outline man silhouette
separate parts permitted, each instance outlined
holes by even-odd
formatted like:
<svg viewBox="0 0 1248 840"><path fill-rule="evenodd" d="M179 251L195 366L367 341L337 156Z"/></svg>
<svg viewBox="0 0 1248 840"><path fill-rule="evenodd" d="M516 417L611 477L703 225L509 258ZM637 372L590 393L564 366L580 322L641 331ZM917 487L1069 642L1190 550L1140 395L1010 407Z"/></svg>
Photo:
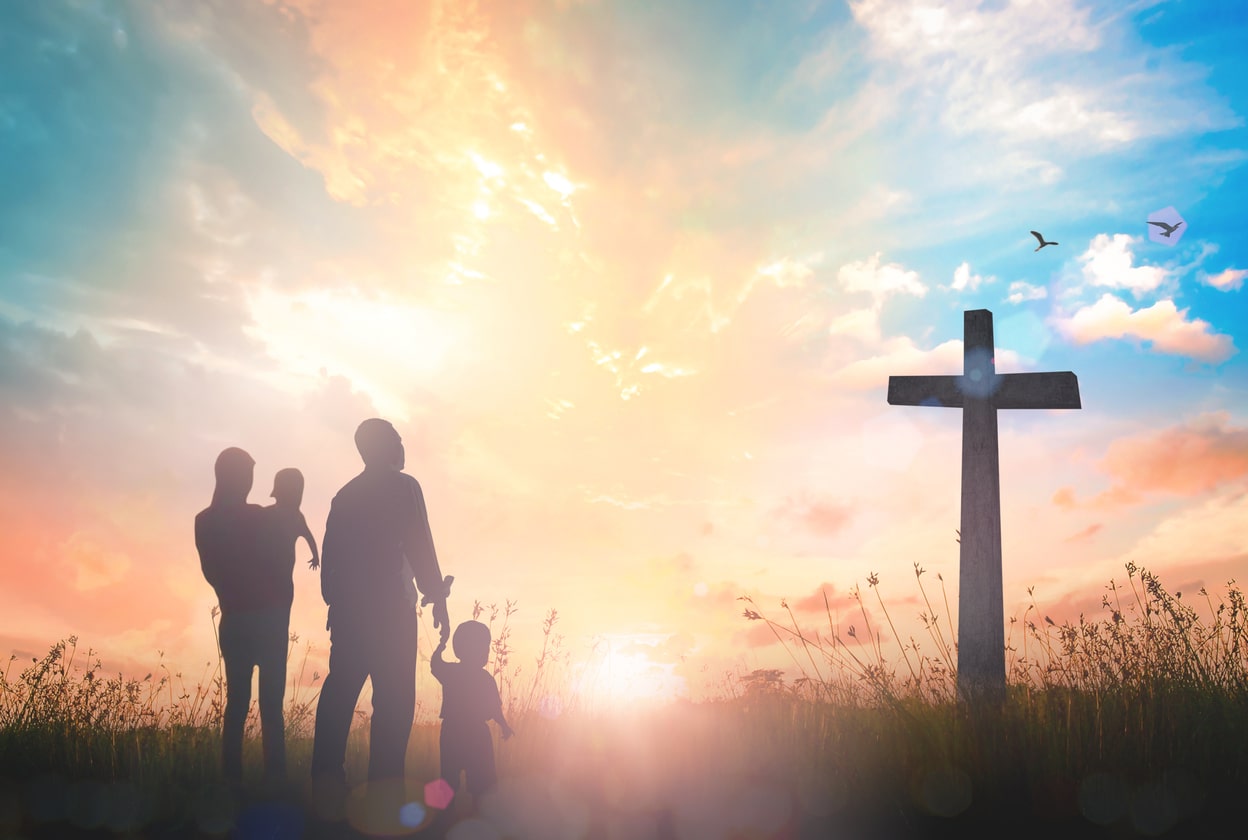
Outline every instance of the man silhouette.
<svg viewBox="0 0 1248 840"><path fill-rule="evenodd" d="M432 605L434 626L445 640L449 634L446 593L431 534L423 493L417 480L403 472L405 454L399 434L389 422L374 418L359 424L354 441L365 466L363 471L341 488L331 503L321 551L321 591L327 606L331 642L328 671L317 703L311 772L315 780L345 784L345 751L354 709L366 678L371 680L373 696L368 781L402 780L407 745L414 717L417 653L416 584Z"/></svg>
<svg viewBox="0 0 1248 840"><path fill-rule="evenodd" d="M250 702L253 669L259 669L259 701L265 773L270 781L281 781L286 771L283 710L289 619L293 596L291 569L281 563L263 507L246 502L254 480L254 461L247 451L231 446L219 454L214 466L216 483L210 506L198 513L194 522L195 541L204 575L217 594L220 611L219 644L225 668L226 704L223 717L222 756L224 776L233 782L241 782L243 735Z"/></svg>

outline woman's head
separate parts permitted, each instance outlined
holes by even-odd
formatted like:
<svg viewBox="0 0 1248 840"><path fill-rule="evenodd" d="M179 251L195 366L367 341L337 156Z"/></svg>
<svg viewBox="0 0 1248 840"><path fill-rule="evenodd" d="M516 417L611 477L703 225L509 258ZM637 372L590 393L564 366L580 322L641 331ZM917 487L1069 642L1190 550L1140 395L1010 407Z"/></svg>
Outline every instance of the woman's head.
<svg viewBox="0 0 1248 840"><path fill-rule="evenodd" d="M213 503L241 503L245 501L254 481L254 459L243 449L236 447L228 447L219 454L214 465L216 484L213 497Z"/></svg>

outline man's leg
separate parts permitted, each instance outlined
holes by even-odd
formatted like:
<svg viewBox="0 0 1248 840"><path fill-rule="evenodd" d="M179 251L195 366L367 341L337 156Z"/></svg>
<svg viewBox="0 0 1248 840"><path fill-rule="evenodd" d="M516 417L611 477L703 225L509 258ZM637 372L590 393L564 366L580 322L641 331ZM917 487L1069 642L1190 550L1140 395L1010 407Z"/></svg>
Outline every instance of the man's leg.
<svg viewBox="0 0 1248 840"><path fill-rule="evenodd" d="M252 673L255 663L254 641L251 636L247 614L222 614L219 629L219 637L221 653L224 660L226 685L226 702L223 717L222 756L223 773L229 781L242 781L242 749L245 723L250 703Z"/></svg>
<svg viewBox="0 0 1248 840"><path fill-rule="evenodd" d="M264 758L265 776L272 780L284 779L286 775L286 760L283 707L288 652L289 626L289 608L278 608L263 614L263 647L259 660L259 700Z"/></svg>
<svg viewBox="0 0 1248 840"><path fill-rule="evenodd" d="M376 638L377 645L372 654L373 715L370 732L369 780L400 779L405 776L405 758L415 712L415 679L417 660L416 632L417 622L414 608L405 607L396 611L392 619L383 623L383 628L392 631Z"/></svg>
<svg viewBox="0 0 1248 840"><path fill-rule="evenodd" d="M369 617L351 619L331 611L331 645L328 671L319 696L315 719L311 774L315 778L325 778L345 783L345 752L354 710L368 673L368 650L361 644L359 624Z"/></svg>

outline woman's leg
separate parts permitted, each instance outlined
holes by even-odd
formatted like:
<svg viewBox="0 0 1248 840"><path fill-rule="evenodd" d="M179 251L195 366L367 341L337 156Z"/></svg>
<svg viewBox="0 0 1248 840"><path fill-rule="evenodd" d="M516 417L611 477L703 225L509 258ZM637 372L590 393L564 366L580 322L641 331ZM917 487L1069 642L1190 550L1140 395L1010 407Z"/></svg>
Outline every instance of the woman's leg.
<svg viewBox="0 0 1248 840"><path fill-rule="evenodd" d="M283 706L288 652L289 608L280 608L272 611L267 611L262 615L261 644L259 659L259 707L261 720L265 775L271 779L284 779L286 774L286 763Z"/></svg>
<svg viewBox="0 0 1248 840"><path fill-rule="evenodd" d="M244 729L251 698L251 681L255 661L254 640L250 638L246 616L222 613L219 631L220 645L225 667L226 703L223 717L222 756L223 772L228 780L242 781L242 749Z"/></svg>

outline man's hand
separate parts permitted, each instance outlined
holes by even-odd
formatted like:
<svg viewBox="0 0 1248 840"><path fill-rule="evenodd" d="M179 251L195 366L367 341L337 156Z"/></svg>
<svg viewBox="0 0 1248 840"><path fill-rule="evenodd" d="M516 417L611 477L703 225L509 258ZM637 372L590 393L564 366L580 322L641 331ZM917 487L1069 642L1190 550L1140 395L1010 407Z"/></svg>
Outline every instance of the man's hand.
<svg viewBox="0 0 1248 840"><path fill-rule="evenodd" d="M440 598L449 598L450 589L455 577L448 574L443 581L443 590ZM432 593L425 593L420 602L421 607L427 606L434 601L437 596Z"/></svg>
<svg viewBox="0 0 1248 840"><path fill-rule="evenodd" d="M450 635L450 625L446 600L447 599L443 598L433 602L433 624L435 629L439 629L442 643L445 644Z"/></svg>

